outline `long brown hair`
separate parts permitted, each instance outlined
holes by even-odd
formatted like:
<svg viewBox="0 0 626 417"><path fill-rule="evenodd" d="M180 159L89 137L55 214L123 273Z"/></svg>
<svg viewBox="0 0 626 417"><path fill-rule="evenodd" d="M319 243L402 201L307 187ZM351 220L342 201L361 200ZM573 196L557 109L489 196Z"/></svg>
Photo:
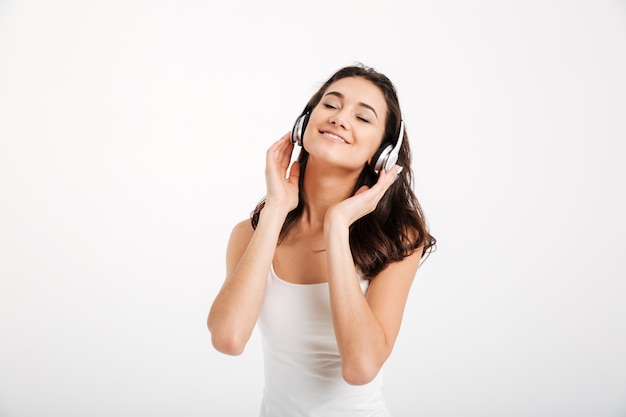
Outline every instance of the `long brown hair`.
<svg viewBox="0 0 626 417"><path fill-rule="evenodd" d="M354 222L350 227L350 245L355 265L365 277L372 278L392 262L400 260L421 248L423 258L435 249L436 240L430 233L420 205L413 191L413 174L411 169L411 154L406 127L399 152L397 164L405 168L379 202L375 210ZM311 112L321 100L328 87L337 80L348 77L361 77L373 83L382 91L388 107L384 137L382 142L395 144L402 119L397 93L394 85L385 75L365 65L352 65L340 69L331 76L310 99L302 113ZM303 180L309 155L303 147L297 160L300 164L299 203L287 216L280 233L279 244L294 226L303 213L304 205ZM354 186L351 196L363 185L370 187L376 183L378 177L370 163L366 163ZM261 211L266 203L263 198L250 215L253 228L257 226Z"/></svg>

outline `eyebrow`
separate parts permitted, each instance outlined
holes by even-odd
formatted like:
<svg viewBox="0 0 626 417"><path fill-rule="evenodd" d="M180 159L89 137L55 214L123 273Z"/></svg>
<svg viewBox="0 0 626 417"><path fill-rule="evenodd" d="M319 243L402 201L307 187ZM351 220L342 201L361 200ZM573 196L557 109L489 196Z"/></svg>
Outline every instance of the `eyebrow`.
<svg viewBox="0 0 626 417"><path fill-rule="evenodd" d="M378 117L378 116L375 110L372 106L368 104L363 102L362 102L357 103L357 104L368 109L370 109L375 115L377 119ZM336 96L342 99L345 97L342 93L335 91L330 91L323 95L325 96L330 95Z"/></svg>

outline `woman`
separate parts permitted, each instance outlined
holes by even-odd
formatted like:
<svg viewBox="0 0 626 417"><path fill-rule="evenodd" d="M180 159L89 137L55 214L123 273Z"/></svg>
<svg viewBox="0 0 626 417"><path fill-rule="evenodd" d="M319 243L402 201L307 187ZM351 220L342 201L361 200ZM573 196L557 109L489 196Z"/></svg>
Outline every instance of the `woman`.
<svg viewBox="0 0 626 417"><path fill-rule="evenodd" d="M263 342L265 369L265 387L260 415L264 417L333 416L391 416L381 393L383 365L390 354L399 331L406 300L420 261L435 247L435 240L429 233L421 208L412 190L411 156L395 88L386 76L366 66L356 65L340 69L313 95L293 129L268 149L266 156L266 197L253 211L251 217L234 226L228 245L226 278L210 309L208 323L213 345L219 351L233 356L241 354L258 320ZM289 167L295 142L302 146L297 160Z"/></svg>

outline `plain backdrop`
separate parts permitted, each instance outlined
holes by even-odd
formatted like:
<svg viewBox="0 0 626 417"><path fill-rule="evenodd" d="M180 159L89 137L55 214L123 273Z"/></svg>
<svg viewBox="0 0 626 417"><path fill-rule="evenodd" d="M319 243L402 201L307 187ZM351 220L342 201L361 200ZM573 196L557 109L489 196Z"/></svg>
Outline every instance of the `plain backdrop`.
<svg viewBox="0 0 626 417"><path fill-rule="evenodd" d="M532 1L252 1L144 0L72 1L2 0L0 8L0 417L257 416L264 381L260 341L256 331L242 357L229 357L213 351L204 320L224 277L226 243L233 224L246 218L264 193L264 151L288 130L311 95L333 71L360 61L387 74L397 87L414 156L415 188L439 247L417 272L398 341L386 365L385 394L395 417L624 417L626 408L626 3L616 0Z"/></svg>

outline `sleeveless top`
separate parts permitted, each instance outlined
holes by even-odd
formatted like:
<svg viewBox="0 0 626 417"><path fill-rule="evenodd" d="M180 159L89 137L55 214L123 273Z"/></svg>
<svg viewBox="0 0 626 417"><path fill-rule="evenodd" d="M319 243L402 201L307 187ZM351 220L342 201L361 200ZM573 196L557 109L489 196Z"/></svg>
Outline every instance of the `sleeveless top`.
<svg viewBox="0 0 626 417"><path fill-rule="evenodd" d="M328 283L298 284L286 282L277 276L272 266L270 270L262 308L259 317L258 325L262 338L265 373L265 385L259 417L391 417L382 395L383 380L382 371L368 384L357 386L346 383L341 375L341 363L331 317ZM366 292L369 281L359 277L362 290Z"/></svg>

